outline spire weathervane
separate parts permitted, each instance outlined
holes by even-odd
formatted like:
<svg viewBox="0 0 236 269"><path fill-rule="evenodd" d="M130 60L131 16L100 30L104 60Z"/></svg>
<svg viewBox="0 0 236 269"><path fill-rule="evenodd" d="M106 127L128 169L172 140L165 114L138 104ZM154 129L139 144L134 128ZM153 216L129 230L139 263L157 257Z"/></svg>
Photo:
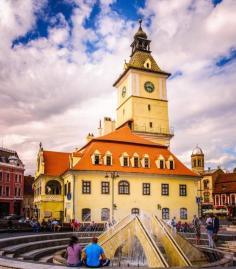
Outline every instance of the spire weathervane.
<svg viewBox="0 0 236 269"><path fill-rule="evenodd" d="M139 24L140 24L139 28L142 29L142 19L139 19Z"/></svg>

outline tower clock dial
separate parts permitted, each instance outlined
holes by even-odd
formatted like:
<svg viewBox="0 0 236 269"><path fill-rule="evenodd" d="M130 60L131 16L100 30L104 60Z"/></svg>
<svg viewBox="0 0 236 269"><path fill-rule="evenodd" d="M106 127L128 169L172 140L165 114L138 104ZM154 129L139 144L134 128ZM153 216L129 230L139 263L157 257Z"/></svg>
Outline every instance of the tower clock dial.
<svg viewBox="0 0 236 269"><path fill-rule="evenodd" d="M145 90L149 93L152 93L154 91L155 87L153 83L149 81L145 82L144 86Z"/></svg>
<svg viewBox="0 0 236 269"><path fill-rule="evenodd" d="M125 97L126 93L126 87L123 87L122 92L122 97Z"/></svg>

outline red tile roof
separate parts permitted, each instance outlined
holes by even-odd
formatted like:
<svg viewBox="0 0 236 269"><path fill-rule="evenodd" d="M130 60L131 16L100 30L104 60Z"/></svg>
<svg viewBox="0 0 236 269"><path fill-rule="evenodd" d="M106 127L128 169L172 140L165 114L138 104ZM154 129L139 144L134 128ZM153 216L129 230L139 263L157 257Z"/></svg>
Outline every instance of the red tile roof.
<svg viewBox="0 0 236 269"><path fill-rule="evenodd" d="M128 126L125 126L107 135L96 138L93 139L82 148L78 151L82 154L81 160L77 163L73 169L78 170L108 171L118 171L151 174L180 175L192 176L196 177L198 176L183 164L168 150L166 146L160 145L140 137L132 133ZM144 155L144 154L148 154L150 159L150 168L145 168L141 167L135 168L130 166L128 167L124 167L120 165L120 157L125 151L131 158L135 152L137 153L141 159ZM112 153L112 165L108 166L103 164L96 165L92 164L91 157L97 149L103 157L108 150ZM166 168L164 169L158 169L155 162L160 154L165 158L166 162L171 155L174 159L175 165L175 169L171 170Z"/></svg>
<svg viewBox="0 0 236 269"><path fill-rule="evenodd" d="M43 153L45 168L44 174L50 176L59 176L69 168L69 155L70 153L61 152L47 151L43 151Z"/></svg>

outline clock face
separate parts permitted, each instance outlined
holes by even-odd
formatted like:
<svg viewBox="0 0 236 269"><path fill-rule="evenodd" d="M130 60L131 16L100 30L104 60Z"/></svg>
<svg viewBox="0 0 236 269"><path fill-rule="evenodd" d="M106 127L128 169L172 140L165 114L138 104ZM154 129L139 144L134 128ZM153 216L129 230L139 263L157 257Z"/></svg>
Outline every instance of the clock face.
<svg viewBox="0 0 236 269"><path fill-rule="evenodd" d="M155 88L153 83L149 81L145 82L144 87L145 89L148 93L152 93L153 92Z"/></svg>
<svg viewBox="0 0 236 269"><path fill-rule="evenodd" d="M122 92L122 97L125 97L126 93L126 87L123 87Z"/></svg>

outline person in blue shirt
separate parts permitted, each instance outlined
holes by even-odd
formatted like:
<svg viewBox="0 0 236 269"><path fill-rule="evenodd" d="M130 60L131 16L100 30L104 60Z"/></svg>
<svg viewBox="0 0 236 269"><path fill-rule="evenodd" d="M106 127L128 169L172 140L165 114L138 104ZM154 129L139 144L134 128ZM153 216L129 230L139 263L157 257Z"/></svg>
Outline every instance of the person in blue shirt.
<svg viewBox="0 0 236 269"><path fill-rule="evenodd" d="M106 258L103 248L98 244L97 245L98 239L95 237L92 238L92 243L87 246L86 247L83 252L82 257L84 264L88 267L92 268L96 268L100 267L107 266L110 264L110 260Z"/></svg>

